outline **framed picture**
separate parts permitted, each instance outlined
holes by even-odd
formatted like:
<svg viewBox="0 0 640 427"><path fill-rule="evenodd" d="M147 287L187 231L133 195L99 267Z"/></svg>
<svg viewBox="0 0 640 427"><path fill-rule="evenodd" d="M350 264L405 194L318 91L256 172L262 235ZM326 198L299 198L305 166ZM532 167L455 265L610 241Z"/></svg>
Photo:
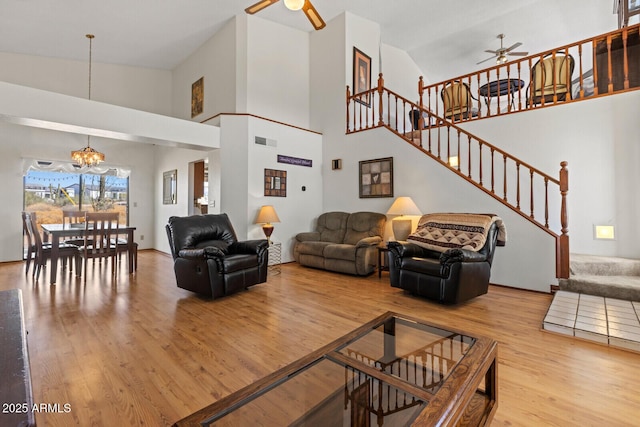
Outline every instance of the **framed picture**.
<svg viewBox="0 0 640 427"><path fill-rule="evenodd" d="M393 157L361 161L359 163L359 198L375 198L394 197L393 180Z"/></svg>
<svg viewBox="0 0 640 427"><path fill-rule="evenodd" d="M355 47L353 49L353 93L354 95L371 89L371 58ZM355 100L369 107L371 103L370 98L370 94L367 94Z"/></svg>
<svg viewBox="0 0 640 427"><path fill-rule="evenodd" d="M202 113L203 111L203 102L204 92L203 81L204 77L202 77L192 84L191 110L191 117L193 118Z"/></svg>
<svg viewBox="0 0 640 427"><path fill-rule="evenodd" d="M163 204L177 204L177 170L171 170L163 173Z"/></svg>
<svg viewBox="0 0 640 427"><path fill-rule="evenodd" d="M287 183L286 185L287 176L287 171L268 169L264 169L264 196L286 197Z"/></svg>

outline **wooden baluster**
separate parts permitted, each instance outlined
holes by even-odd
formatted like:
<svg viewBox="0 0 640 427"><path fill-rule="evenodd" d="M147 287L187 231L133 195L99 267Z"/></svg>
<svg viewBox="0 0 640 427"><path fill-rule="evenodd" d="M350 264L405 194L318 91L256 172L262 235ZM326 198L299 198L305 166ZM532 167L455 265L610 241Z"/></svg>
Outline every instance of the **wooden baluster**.
<svg viewBox="0 0 640 427"><path fill-rule="evenodd" d="M624 82L623 89L629 89L629 79L628 52L628 48L627 44L628 38L628 29L629 28L625 27L622 32L623 50L623 64Z"/></svg>
<svg viewBox="0 0 640 427"><path fill-rule="evenodd" d="M359 102L358 106L359 104L359 130L362 130L363 121L362 114L363 105L362 104L362 95L359 95L360 104Z"/></svg>
<svg viewBox="0 0 640 427"><path fill-rule="evenodd" d="M398 99L397 95L394 95L395 103L394 101L395 107L395 129L397 132L399 123L398 122ZM388 104L387 108L388 114L388 118L387 120L390 125L391 120L390 113L391 108L390 107L390 93L387 93L387 104ZM404 115L403 118L404 120Z"/></svg>
<svg viewBox="0 0 640 427"><path fill-rule="evenodd" d="M382 125L384 124L383 119L383 104L382 95L384 88L384 83L383 74L379 73L378 83L379 109L380 107L379 116L380 117L378 125Z"/></svg>
<svg viewBox="0 0 640 427"><path fill-rule="evenodd" d="M459 173L461 169L461 163L460 148L461 150L460 135L461 132L458 128L457 143L457 148L456 155L458 159L457 164L457 169Z"/></svg>
<svg viewBox="0 0 640 427"><path fill-rule="evenodd" d="M451 151L450 146L450 131L451 133L450 129L448 133L447 144L447 159L446 163L449 164L449 159Z"/></svg>
<svg viewBox="0 0 640 427"><path fill-rule="evenodd" d="M561 162L560 179L561 207L561 235L559 239L559 249L556 257L559 262L557 277L562 278L569 278L569 247L568 224L567 207L566 198L568 191L568 172L567 168L568 164L566 161Z"/></svg>
<svg viewBox="0 0 640 427"><path fill-rule="evenodd" d="M544 179L545 191L545 227L549 229L549 221L548 223L549 215L549 211L548 190L548 185L549 181L547 177L545 175Z"/></svg>
<svg viewBox="0 0 640 427"><path fill-rule="evenodd" d="M528 108L533 108L534 83L533 78L533 69L532 58L529 58L528 62L528 66L530 74L529 94L528 95ZM595 55L594 58L595 60Z"/></svg>
<svg viewBox="0 0 640 427"><path fill-rule="evenodd" d="M503 154L503 199L506 203L507 201L507 166L506 161L507 163L507 158L506 154Z"/></svg>
<svg viewBox="0 0 640 427"><path fill-rule="evenodd" d="M491 106L490 101L491 97L489 96L490 90L489 86L487 89L487 100L489 100L487 103L487 117L490 117L491 115ZM491 80L490 79L490 73L488 69L486 72L486 78L487 84L489 84Z"/></svg>
<svg viewBox="0 0 640 427"><path fill-rule="evenodd" d="M471 135L467 135L467 139L468 137L469 139L467 147L467 161L469 169L467 173L467 175L471 180ZM482 185L482 183L479 184Z"/></svg>
<svg viewBox="0 0 640 427"><path fill-rule="evenodd" d="M376 113L376 107L375 96L378 91L368 91L368 99L371 106L371 110L365 110L366 118L366 125L367 129L374 127L376 122L376 118L378 118L378 124L383 121L382 116L382 96L378 96L378 101L380 105L380 117ZM369 120L371 117L371 124L369 124Z"/></svg>
<svg viewBox="0 0 640 427"><path fill-rule="evenodd" d="M479 182L480 186L484 187L483 180L483 170L482 157L482 153L483 145L481 141L477 141L479 142ZM471 152L470 148L469 149L469 178L471 175ZM469 139L469 147L470 147L470 140L470 136Z"/></svg>
<svg viewBox="0 0 640 427"><path fill-rule="evenodd" d="M350 90L348 84L346 87L346 133L350 133L350 116L349 112L350 96Z"/></svg>
<svg viewBox="0 0 640 427"><path fill-rule="evenodd" d="M501 97L499 94L499 86L495 89L497 89L497 97L496 95L497 101L497 110L496 115L500 115L501 113L500 101ZM499 81L500 79L500 69L503 67L501 66L500 66L496 68L496 81Z"/></svg>
<svg viewBox="0 0 640 427"><path fill-rule="evenodd" d="M598 86L599 88L598 82L599 78L598 73L598 68L597 66L593 66L594 88L594 96L597 96L599 93ZM597 44L597 40L593 40L592 43L592 64L597 64L597 56L596 52Z"/></svg>
<svg viewBox="0 0 640 427"><path fill-rule="evenodd" d="M579 80L580 88L579 95L580 99L584 99L584 88L583 69L582 48L582 44L578 45L579 68ZM595 66L592 68L596 68Z"/></svg>
<svg viewBox="0 0 640 427"><path fill-rule="evenodd" d="M480 85L481 87L480 80L480 73L479 73L475 76L477 76L477 88L478 110L478 118L481 118L482 116L482 106L481 108L482 103L480 100Z"/></svg>
<svg viewBox="0 0 640 427"><path fill-rule="evenodd" d="M495 175L494 158L494 154L495 150L492 146L490 153L491 151L491 192L495 194Z"/></svg>
<svg viewBox="0 0 640 427"><path fill-rule="evenodd" d="M607 93L612 93L613 91L613 80L612 65L611 50L612 38L610 34L608 37L607 35L607 47L608 69L608 86Z"/></svg>
<svg viewBox="0 0 640 427"><path fill-rule="evenodd" d="M516 207L519 211L520 209L520 162L516 162Z"/></svg>
<svg viewBox="0 0 640 427"><path fill-rule="evenodd" d="M521 70L521 66L522 60L518 60L517 65L518 85L519 85L518 90L518 104L517 109L518 111L522 110L522 87L520 86L522 79Z"/></svg>
<svg viewBox="0 0 640 427"><path fill-rule="evenodd" d="M534 172L531 168L530 171L530 218L535 220L534 211Z"/></svg>

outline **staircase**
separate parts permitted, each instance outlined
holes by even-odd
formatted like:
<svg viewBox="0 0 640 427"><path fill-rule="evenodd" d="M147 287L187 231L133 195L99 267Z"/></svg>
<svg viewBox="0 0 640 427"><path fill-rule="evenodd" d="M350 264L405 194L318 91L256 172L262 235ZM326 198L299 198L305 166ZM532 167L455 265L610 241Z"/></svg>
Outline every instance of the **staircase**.
<svg viewBox="0 0 640 427"><path fill-rule="evenodd" d="M624 258L598 256L578 254L571 254L570 275L568 279L559 279L560 290L577 293L587 294L630 301L640 301L640 260L636 260Z"/></svg>

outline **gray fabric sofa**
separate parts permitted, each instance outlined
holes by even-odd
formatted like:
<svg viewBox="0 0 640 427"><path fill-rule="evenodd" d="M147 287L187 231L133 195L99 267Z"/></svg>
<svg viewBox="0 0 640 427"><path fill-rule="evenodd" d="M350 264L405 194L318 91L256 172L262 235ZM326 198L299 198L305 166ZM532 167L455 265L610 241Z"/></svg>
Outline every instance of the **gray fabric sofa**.
<svg viewBox="0 0 640 427"><path fill-rule="evenodd" d="M354 213L338 212L328 212L322 214L318 217L315 231L299 233L296 237L294 245L294 258L300 265L343 273L362 276L370 274L375 270L377 262L377 251L376 246L382 242L387 217L383 214L372 212L358 212Z"/></svg>

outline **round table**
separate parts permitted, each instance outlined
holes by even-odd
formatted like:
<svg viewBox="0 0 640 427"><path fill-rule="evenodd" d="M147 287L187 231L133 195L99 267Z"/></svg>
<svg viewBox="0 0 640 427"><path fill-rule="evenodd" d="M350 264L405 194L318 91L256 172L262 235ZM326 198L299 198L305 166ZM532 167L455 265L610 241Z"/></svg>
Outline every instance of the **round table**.
<svg viewBox="0 0 640 427"><path fill-rule="evenodd" d="M485 98L485 103L488 109L490 106L491 98L504 95L510 95L512 108L514 108L513 94L521 89L525 84L524 80L508 78L510 79L501 79L482 85L479 89L479 94Z"/></svg>

